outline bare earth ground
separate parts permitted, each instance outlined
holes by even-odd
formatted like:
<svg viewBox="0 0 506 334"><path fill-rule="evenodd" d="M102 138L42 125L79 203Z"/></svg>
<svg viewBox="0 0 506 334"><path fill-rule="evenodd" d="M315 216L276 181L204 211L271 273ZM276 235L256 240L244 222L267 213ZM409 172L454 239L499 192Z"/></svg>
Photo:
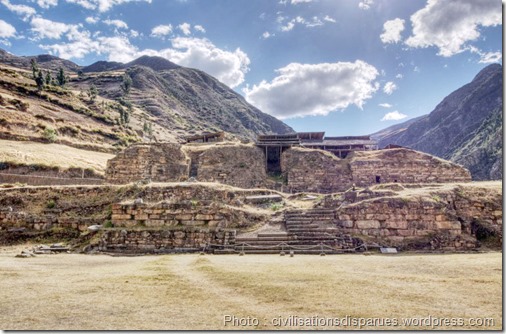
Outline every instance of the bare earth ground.
<svg viewBox="0 0 506 334"><path fill-rule="evenodd" d="M347 316L373 321L365 318L388 319L416 318L429 321L445 318L462 318L465 326L410 326L402 323L398 326L361 326L368 329L502 329L502 276L501 253L434 255L358 255L281 257L276 255L178 255L127 257L112 257L104 255L80 255L76 254L42 255L27 259L14 257L23 247L17 246L0 248L0 328L5 330L50 329L72 330L139 329L317 329L359 329L358 325L345 327L331 326L277 326L282 320L297 317L341 318ZM473 327L469 324L470 318L483 322L483 318L493 318L494 325ZM241 317L243 324L253 326L238 326ZM225 324L224 319L234 320Z"/></svg>

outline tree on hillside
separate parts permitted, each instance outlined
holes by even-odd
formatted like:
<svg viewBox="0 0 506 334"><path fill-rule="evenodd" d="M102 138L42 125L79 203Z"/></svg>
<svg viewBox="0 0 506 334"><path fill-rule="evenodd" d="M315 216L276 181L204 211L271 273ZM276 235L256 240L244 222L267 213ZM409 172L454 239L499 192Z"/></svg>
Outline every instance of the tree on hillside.
<svg viewBox="0 0 506 334"><path fill-rule="evenodd" d="M128 73L125 73L123 76L123 80L120 86L125 96L129 94L132 84L132 80Z"/></svg>
<svg viewBox="0 0 506 334"><path fill-rule="evenodd" d="M43 90L44 88L44 79L43 74L41 70L40 71L39 69L38 74L35 79L36 84L39 92Z"/></svg>
<svg viewBox="0 0 506 334"><path fill-rule="evenodd" d="M46 85L51 85L52 79L51 75L49 71L46 71L45 82Z"/></svg>
<svg viewBox="0 0 506 334"><path fill-rule="evenodd" d="M98 91L95 85L92 85L87 92L87 93L89 97L91 102L93 102L97 96L98 95Z"/></svg>
<svg viewBox="0 0 506 334"><path fill-rule="evenodd" d="M67 79L65 75L65 73L62 67L60 67L58 73L56 77L57 82L59 86L63 87L67 81Z"/></svg>
<svg viewBox="0 0 506 334"><path fill-rule="evenodd" d="M35 59L31 59L31 63L32 73L33 78L35 81L38 75L39 69L38 70L38 65Z"/></svg>

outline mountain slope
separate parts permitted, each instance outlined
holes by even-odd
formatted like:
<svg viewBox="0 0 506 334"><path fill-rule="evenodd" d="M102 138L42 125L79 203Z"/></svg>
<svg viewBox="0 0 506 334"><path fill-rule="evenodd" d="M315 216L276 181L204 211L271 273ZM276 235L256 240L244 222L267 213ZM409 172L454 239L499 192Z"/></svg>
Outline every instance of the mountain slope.
<svg viewBox="0 0 506 334"><path fill-rule="evenodd" d="M18 57L0 49L0 98L4 97L3 105L13 104L11 110L16 110L15 103L26 103L27 107L24 116L20 118L8 111L0 112L0 138L8 139L44 141L43 132L46 127L53 127L59 135L57 140L64 140L70 145L108 151L134 142L150 140L144 135L145 124L152 124L154 141L184 142L185 137L206 132L225 131L229 139L254 140L258 134L294 132L290 127L273 117L263 113L248 103L237 93L204 72L179 66L161 57L144 56L125 64L114 62L100 61L83 68L69 61L48 55L29 57ZM36 59L40 68L54 77L58 68L63 67L68 77L65 88L48 85L39 93L31 74L30 59ZM132 88L126 95L121 88L125 72L132 78ZM129 121L126 125L120 122L120 110L129 110ZM89 96L92 86L97 88L97 98L93 99ZM65 120L66 130L60 128L59 119ZM103 143L105 147L97 147L97 143ZM85 126L82 132L79 126Z"/></svg>
<svg viewBox="0 0 506 334"><path fill-rule="evenodd" d="M502 94L502 66L498 64L492 64L483 69L471 82L450 94L428 115L421 117L412 123L397 125L400 130L396 131L388 128L373 135L379 142L379 146L383 147L389 144L395 144L413 148L425 152L462 164L472 172L473 178L477 180L490 179L498 179L502 177L502 111L503 107Z"/></svg>

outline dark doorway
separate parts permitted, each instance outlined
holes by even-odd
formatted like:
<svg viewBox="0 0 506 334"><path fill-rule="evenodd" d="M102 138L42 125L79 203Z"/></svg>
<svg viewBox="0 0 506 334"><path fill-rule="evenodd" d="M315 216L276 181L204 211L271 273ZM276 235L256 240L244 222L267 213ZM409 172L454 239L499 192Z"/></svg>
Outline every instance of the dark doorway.
<svg viewBox="0 0 506 334"><path fill-rule="evenodd" d="M266 147L265 149L266 155L266 163L267 173L270 175L280 175L281 173L281 163L280 165L281 159L282 147L279 147L274 146L270 147Z"/></svg>
<svg viewBox="0 0 506 334"><path fill-rule="evenodd" d="M375 178L376 182L377 183L381 183L381 177L377 175Z"/></svg>

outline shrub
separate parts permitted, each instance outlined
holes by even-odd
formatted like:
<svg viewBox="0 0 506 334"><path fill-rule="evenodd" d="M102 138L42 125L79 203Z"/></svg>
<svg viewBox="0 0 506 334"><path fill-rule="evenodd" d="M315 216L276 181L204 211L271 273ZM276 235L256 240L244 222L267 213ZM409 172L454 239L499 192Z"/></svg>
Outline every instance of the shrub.
<svg viewBox="0 0 506 334"><path fill-rule="evenodd" d="M50 142L55 142L57 139L57 135L58 137L56 130L50 127L46 127L43 134L43 137Z"/></svg>
<svg viewBox="0 0 506 334"><path fill-rule="evenodd" d="M56 207L56 202L52 199L48 201L46 205L46 206L48 209L52 209Z"/></svg>

